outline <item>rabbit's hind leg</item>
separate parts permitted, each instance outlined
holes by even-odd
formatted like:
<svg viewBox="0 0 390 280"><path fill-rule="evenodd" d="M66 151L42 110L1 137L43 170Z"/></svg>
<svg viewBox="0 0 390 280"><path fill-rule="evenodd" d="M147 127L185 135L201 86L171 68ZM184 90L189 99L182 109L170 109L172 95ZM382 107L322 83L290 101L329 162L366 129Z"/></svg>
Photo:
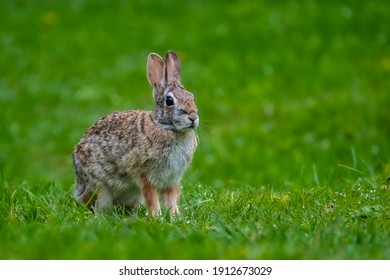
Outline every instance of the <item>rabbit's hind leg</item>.
<svg viewBox="0 0 390 280"><path fill-rule="evenodd" d="M111 191L107 188L103 186L99 188L98 189L96 196L96 200L94 204L93 209L97 211L98 212L103 212L113 207L113 197Z"/></svg>
<svg viewBox="0 0 390 280"><path fill-rule="evenodd" d="M85 205L91 210L92 210L93 206L95 203L97 196L97 189L89 188L91 187L86 186L86 184L79 181L77 181L75 185L74 196L75 199Z"/></svg>
<svg viewBox="0 0 390 280"><path fill-rule="evenodd" d="M103 187L86 187L78 182L76 184L74 196L76 200L87 206L91 211L103 212L107 210L113 206L113 200L111 192L107 188Z"/></svg>

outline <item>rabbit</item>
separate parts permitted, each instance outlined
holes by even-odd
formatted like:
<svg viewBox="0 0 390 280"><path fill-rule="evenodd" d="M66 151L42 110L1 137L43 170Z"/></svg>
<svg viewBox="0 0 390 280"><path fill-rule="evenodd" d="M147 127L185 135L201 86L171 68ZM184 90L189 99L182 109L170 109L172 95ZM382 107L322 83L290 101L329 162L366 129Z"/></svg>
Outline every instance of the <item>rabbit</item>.
<svg viewBox="0 0 390 280"><path fill-rule="evenodd" d="M159 195L160 193L164 204L172 216L179 214L178 201L180 194L180 181L185 171L190 164L198 144L196 130L199 124L198 110L193 95L182 86L180 79L180 61L177 55L172 51L168 51L165 60L156 53L149 54L147 62L147 78L153 89L153 97L156 105L152 111L135 110L112 113L102 118L90 127L76 146L73 153L73 162L76 178L74 195L75 199L89 207L92 211L103 212L111 208L115 205L122 205L126 207L136 207L141 204L146 203L149 215L161 215Z"/></svg>

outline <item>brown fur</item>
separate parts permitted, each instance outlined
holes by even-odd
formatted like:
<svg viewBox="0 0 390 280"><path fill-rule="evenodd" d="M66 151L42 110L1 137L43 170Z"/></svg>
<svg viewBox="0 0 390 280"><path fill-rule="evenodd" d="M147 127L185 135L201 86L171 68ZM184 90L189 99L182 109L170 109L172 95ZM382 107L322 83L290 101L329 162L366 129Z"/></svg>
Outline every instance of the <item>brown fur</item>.
<svg viewBox="0 0 390 280"><path fill-rule="evenodd" d="M160 206L158 194L157 189L152 186L148 181L146 178L142 178L141 181L141 189L147 206L152 215L159 214L160 214Z"/></svg>

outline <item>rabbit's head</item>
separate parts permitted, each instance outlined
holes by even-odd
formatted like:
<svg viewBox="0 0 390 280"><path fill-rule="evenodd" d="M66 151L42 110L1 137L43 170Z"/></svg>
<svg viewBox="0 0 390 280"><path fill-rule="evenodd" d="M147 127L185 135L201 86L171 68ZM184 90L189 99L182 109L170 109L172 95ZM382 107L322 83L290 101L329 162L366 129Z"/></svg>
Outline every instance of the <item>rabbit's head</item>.
<svg viewBox="0 0 390 280"><path fill-rule="evenodd" d="M193 94L187 91L180 82L180 61L177 55L170 50L166 55L165 61L158 55L154 53L151 53L148 58L147 65L147 75L149 83L153 86L153 96L156 103L156 106L153 111L153 116L154 120L165 128L177 131L185 131L196 128L199 123L198 111L195 103Z"/></svg>

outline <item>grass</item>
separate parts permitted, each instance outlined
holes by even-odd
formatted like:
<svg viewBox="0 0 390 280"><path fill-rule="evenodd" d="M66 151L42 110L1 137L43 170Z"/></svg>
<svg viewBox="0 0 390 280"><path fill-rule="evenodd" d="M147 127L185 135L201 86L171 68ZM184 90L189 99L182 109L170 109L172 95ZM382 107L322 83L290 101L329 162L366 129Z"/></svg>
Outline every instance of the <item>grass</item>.
<svg viewBox="0 0 390 280"><path fill-rule="evenodd" d="M182 204L182 214L176 219L170 220L168 212L157 218L148 217L144 208L130 214L118 208L108 214L93 215L87 209L77 204L68 194L56 192L54 184L36 186L26 185L17 187L9 185L3 186L4 198L1 202L3 215L0 258L53 259L236 259L256 259L260 258L275 259L373 259L387 258L390 253L390 247L386 246L389 233L390 215L388 208L389 193L375 188L363 178L358 184L352 185L345 192L331 191L327 188L318 188L290 191L276 191L271 189L250 187L232 191L221 191L199 185L187 187Z"/></svg>
<svg viewBox="0 0 390 280"><path fill-rule="evenodd" d="M361 4L350 1L274 1L250 2L163 1L153 4L143 1L5 1L0 2L0 165L0 259L390 259L389 231L390 227L389 184L386 179L390 174L390 116L388 112L390 84L389 4L385 1L367 1ZM103 115L113 111L132 109L151 109L153 103L145 75L146 56L151 52L165 53L169 49L175 50L182 58L182 83L195 94L200 113L201 125L198 131L201 143L191 167L183 180L180 217L171 221L167 213L158 219L147 216L144 208L128 214L119 208L103 215L93 215L72 199L73 173L70 154L86 128Z"/></svg>

